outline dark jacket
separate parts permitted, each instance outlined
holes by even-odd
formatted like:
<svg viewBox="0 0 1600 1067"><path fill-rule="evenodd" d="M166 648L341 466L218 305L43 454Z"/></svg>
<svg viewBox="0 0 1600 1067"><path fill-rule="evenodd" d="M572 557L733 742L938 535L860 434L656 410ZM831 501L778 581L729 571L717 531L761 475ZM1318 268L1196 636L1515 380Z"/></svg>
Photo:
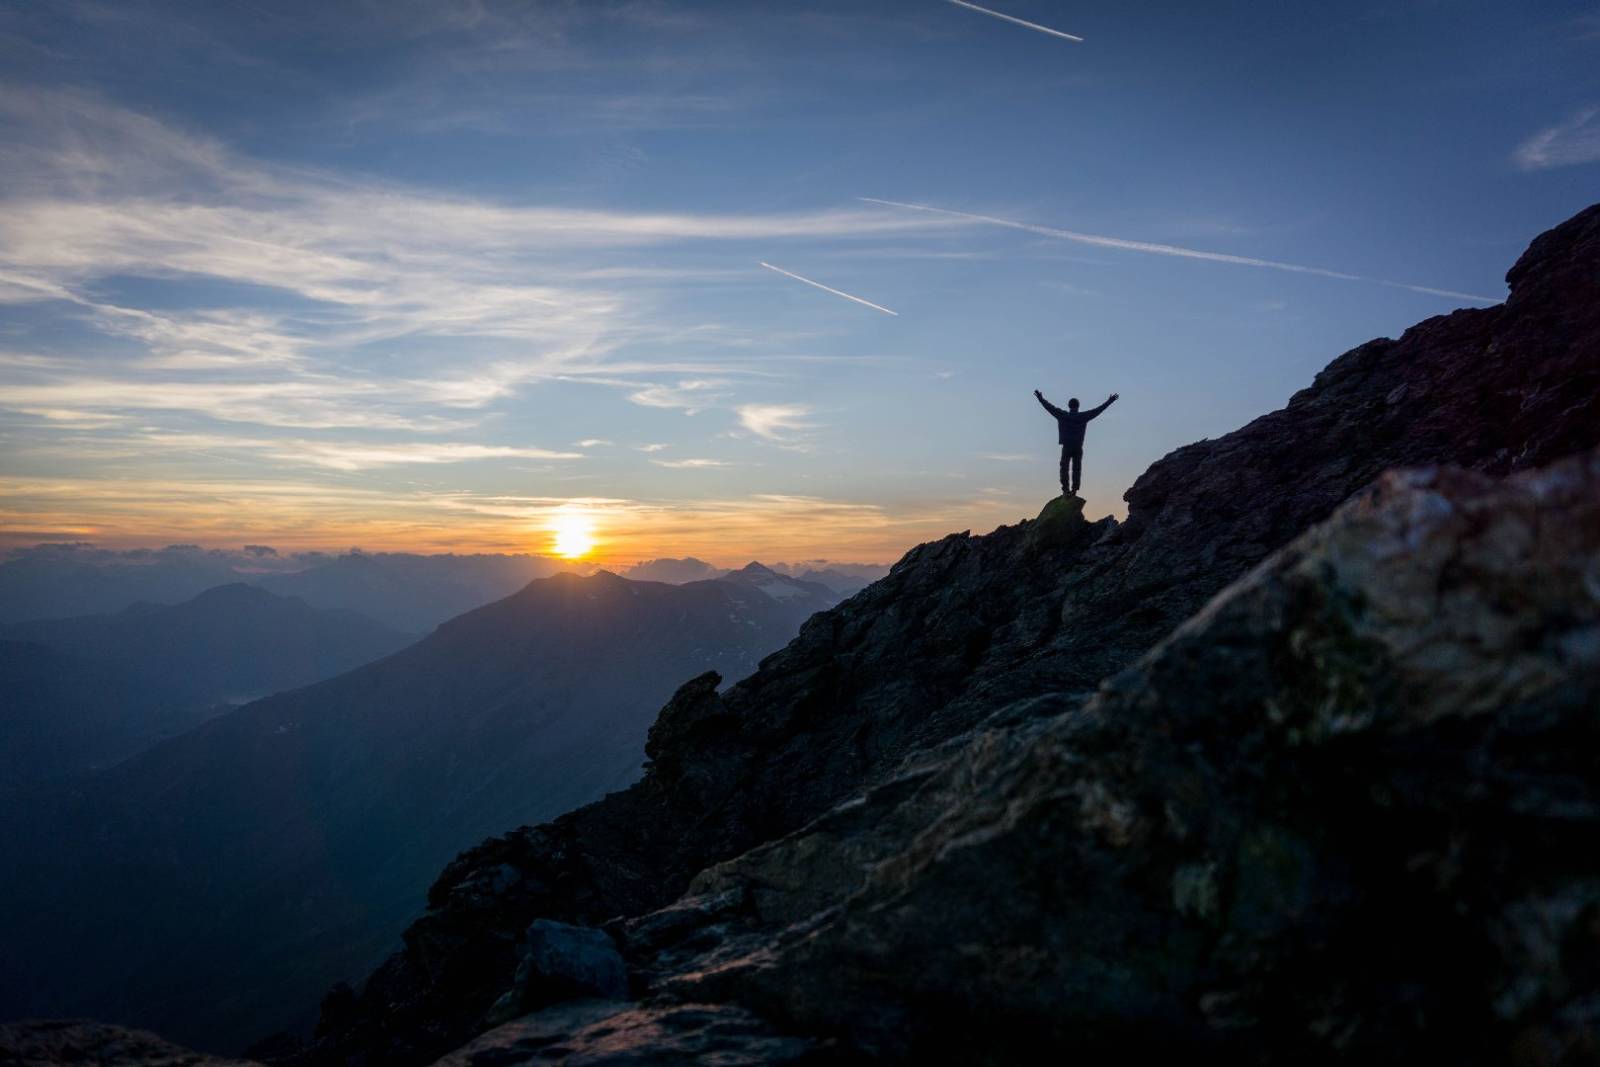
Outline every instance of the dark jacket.
<svg viewBox="0 0 1600 1067"><path fill-rule="evenodd" d="M1095 408L1075 412L1058 408L1039 395L1038 400L1046 410L1055 417L1058 423L1058 440L1060 444L1069 448L1081 448L1084 440L1086 424L1104 411L1113 402L1109 400Z"/></svg>

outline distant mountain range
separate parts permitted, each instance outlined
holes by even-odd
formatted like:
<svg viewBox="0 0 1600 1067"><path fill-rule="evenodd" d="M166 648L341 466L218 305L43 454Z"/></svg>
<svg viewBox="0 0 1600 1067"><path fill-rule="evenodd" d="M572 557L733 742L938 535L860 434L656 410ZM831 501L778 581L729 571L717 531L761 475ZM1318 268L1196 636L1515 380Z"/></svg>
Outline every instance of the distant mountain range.
<svg viewBox="0 0 1600 1067"><path fill-rule="evenodd" d="M425 633L445 620L515 592L529 581L568 571L588 574L594 566L530 554L427 555L352 551L341 555L315 553L285 558L264 545L233 552L182 545L153 550L110 551L86 545L43 545L17 551L0 565L0 624L121 612L134 604L177 604L219 585L245 582L284 596L298 596L313 607L357 611L398 630ZM811 561L800 564L772 563L774 572L824 585L841 595L851 595L889 570L881 565ZM675 583L716 579L730 572L693 557L656 559L617 570L624 578Z"/></svg>
<svg viewBox="0 0 1600 1067"><path fill-rule="evenodd" d="M113 614L0 625L0 671L4 671L6 699L0 718L0 749L11 783L47 780L109 764L233 705L333 676L396 651L417 638L353 612L323 610L243 584L218 586L174 607L140 603Z"/></svg>
<svg viewBox="0 0 1600 1067"><path fill-rule="evenodd" d="M450 621L416 644L345 675L240 707L67 789L39 795L0 814L0 850L31 860L0 872L0 937L9 957L0 977L0 1016L89 1013L150 1025L217 1047L300 1021L329 983L361 974L389 951L441 864L488 833L547 818L631 783L640 773L648 724L682 679L710 670L739 679L796 634L805 618L839 599L829 589L754 564L723 578L677 585L558 573ZM200 600L252 602L271 594L230 586ZM177 608L115 616L121 625L162 618Z"/></svg>
<svg viewBox="0 0 1600 1067"><path fill-rule="evenodd" d="M299 597L315 607L356 611L401 629L425 633L446 620L518 591L530 581L573 569L572 563L533 555L424 555L389 553L351 553L299 572L270 574L255 579L255 583L275 593Z"/></svg>
<svg viewBox="0 0 1600 1067"><path fill-rule="evenodd" d="M186 546L146 552L111 553L80 545L40 545L0 564L0 623L49 618L67 618L120 611L136 603L176 604L215 586L241 580L240 560Z"/></svg>
<svg viewBox="0 0 1600 1067"><path fill-rule="evenodd" d="M873 564L836 564L819 560L822 566L775 564L765 568L783 576L823 586L842 598L851 596L888 573L888 566ZM731 573L693 557L663 558L642 562L620 571L622 575L631 579L678 583L716 578Z"/></svg>
<svg viewBox="0 0 1600 1067"><path fill-rule="evenodd" d="M644 561L618 571L621 576L634 580L663 582L673 584L718 578L728 573L728 569L716 567L702 560L692 557L678 558L663 558Z"/></svg>

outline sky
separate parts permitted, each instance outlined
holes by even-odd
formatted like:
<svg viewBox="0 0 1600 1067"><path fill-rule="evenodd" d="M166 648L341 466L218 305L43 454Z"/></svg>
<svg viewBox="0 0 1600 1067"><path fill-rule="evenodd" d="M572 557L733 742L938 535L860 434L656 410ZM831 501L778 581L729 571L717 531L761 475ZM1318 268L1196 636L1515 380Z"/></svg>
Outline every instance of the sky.
<svg viewBox="0 0 1600 1067"><path fill-rule="evenodd" d="M1503 274L1533 236L1600 197L1600 6L1595 3L1072 3L1053 0L825 2L321 3L0 0L0 546L46 541L460 552L582 550L599 562L691 554L725 566L760 559L892 560L917 542L1030 517L1057 491L1055 426L1032 398L1122 399L1089 428L1083 488L1090 516L1125 513L1121 494L1153 460L1280 406L1340 352L1430 316L1503 299Z"/></svg>

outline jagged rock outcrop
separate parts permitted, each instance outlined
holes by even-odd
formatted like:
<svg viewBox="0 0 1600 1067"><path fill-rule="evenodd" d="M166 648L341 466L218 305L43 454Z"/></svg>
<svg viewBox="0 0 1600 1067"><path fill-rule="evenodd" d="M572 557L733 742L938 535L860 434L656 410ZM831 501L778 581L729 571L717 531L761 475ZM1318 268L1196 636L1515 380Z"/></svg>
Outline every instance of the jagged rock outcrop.
<svg viewBox="0 0 1600 1067"><path fill-rule="evenodd" d="M680 688L651 732L649 771L638 785L560 819L487 842L447 867L401 951L369 980L351 1017L304 1057L310 1063L422 1064L482 1030L489 1005L512 985L518 936L536 917L591 926L618 918L640 977L688 999L743 999L772 1020L895 1056L947 1040L937 1018L971 1018L946 1002L966 981L991 1018L1059 1019L1057 1042L1073 1027L1083 1048L1162 1023L1211 1041L1237 1019L1243 1048L1285 1049L1251 1021L1271 1017L1297 977L1322 992L1326 1015L1312 1018L1314 997L1284 1007L1284 1040L1338 1053L1436 1003L1397 972L1393 988L1352 984L1371 1012L1342 1002L1314 942L1329 935L1308 884L1359 894L1415 828L1362 806L1326 811L1326 825L1248 821L1289 801L1323 811L1317 796L1272 793L1261 780L1280 756L1347 799L1436 788L1424 759L1412 776L1372 782L1316 763L1349 757L1343 743L1295 748L1283 733L1237 734L1239 748L1207 753L1208 716L1161 704L1170 699L1218 716L1298 714L1322 685L1330 702L1363 692L1401 705L1413 697L1398 678L1361 683L1362 671L1385 665L1375 636L1352 644L1352 662L1295 659L1270 628L1293 623L1268 596L1240 631L1289 658L1261 664L1244 642L1227 671L1190 637L1166 650L1142 696L1099 694L1089 712L1072 712L1098 681L1126 667L1220 591L1391 467L1448 462L1496 475L1537 466L1600 442L1600 205L1539 238L1511 272L1506 305L1445 315L1342 355L1284 407L1223 438L1182 448L1156 464L1129 489L1126 524L1053 514L981 537L961 534L912 550L885 579L812 622L753 676L719 696L710 675ZM1125 792L1152 771L1141 761L1170 762L1181 848L1144 854L1168 826ZM1010 826L1002 768L1015 762L1019 781L1054 775L1026 825ZM799 928L752 949L704 931L733 920ZM967 868L985 840L1052 849L1062 867L1037 869L1001 852ZM1347 846L1371 818L1375 866L1323 873L1318 863L1362 858ZM1048 945L1016 936L1060 903L1075 910ZM1283 966L1283 982L1250 986L1249 953L1265 944ZM1442 879L1454 868L1444 831L1416 862ZM1186 737L1195 749L1128 732L1133 720ZM974 928L1010 942L965 930L974 893L996 914ZM835 965L862 969L830 990L816 976ZM928 813L954 810L937 825L970 829L930 838ZM1517 799L1507 783L1483 802L1489 811ZM1209 805L1237 813L1237 825L1203 819ZM1408 734L1353 730L1376 745ZM888 917L879 927L858 917L875 907ZM1440 743L1459 740L1445 711ZM1370 932L1345 944L1381 950ZM869 1025L846 1000L882 1017ZM1216 607L1194 625L1219 625Z"/></svg>
<svg viewBox="0 0 1600 1067"><path fill-rule="evenodd" d="M1600 852L1600 470L1600 451L1505 481L1448 468L1393 474L1231 588L1083 706L1040 722L996 724L930 772L916 772L768 847L700 875L691 901L734 901L660 936L657 915L624 923L636 968L666 997L739 1004L770 1020L893 1061L1015 1062L1207 1050L1236 1062L1592 1063L1600 1053Z"/></svg>

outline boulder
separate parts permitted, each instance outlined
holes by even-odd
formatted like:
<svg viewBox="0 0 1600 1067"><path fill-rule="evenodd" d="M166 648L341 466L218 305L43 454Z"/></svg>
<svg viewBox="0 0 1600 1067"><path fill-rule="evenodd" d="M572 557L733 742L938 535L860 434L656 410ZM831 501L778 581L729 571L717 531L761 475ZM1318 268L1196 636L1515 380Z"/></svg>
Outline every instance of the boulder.
<svg viewBox="0 0 1600 1067"><path fill-rule="evenodd" d="M629 996L628 974L623 959L610 937L601 930L540 919L530 924L523 937L523 949L512 987L496 1001L488 1017L491 1023L504 1022L537 1007L564 1000L587 998L622 1000Z"/></svg>

